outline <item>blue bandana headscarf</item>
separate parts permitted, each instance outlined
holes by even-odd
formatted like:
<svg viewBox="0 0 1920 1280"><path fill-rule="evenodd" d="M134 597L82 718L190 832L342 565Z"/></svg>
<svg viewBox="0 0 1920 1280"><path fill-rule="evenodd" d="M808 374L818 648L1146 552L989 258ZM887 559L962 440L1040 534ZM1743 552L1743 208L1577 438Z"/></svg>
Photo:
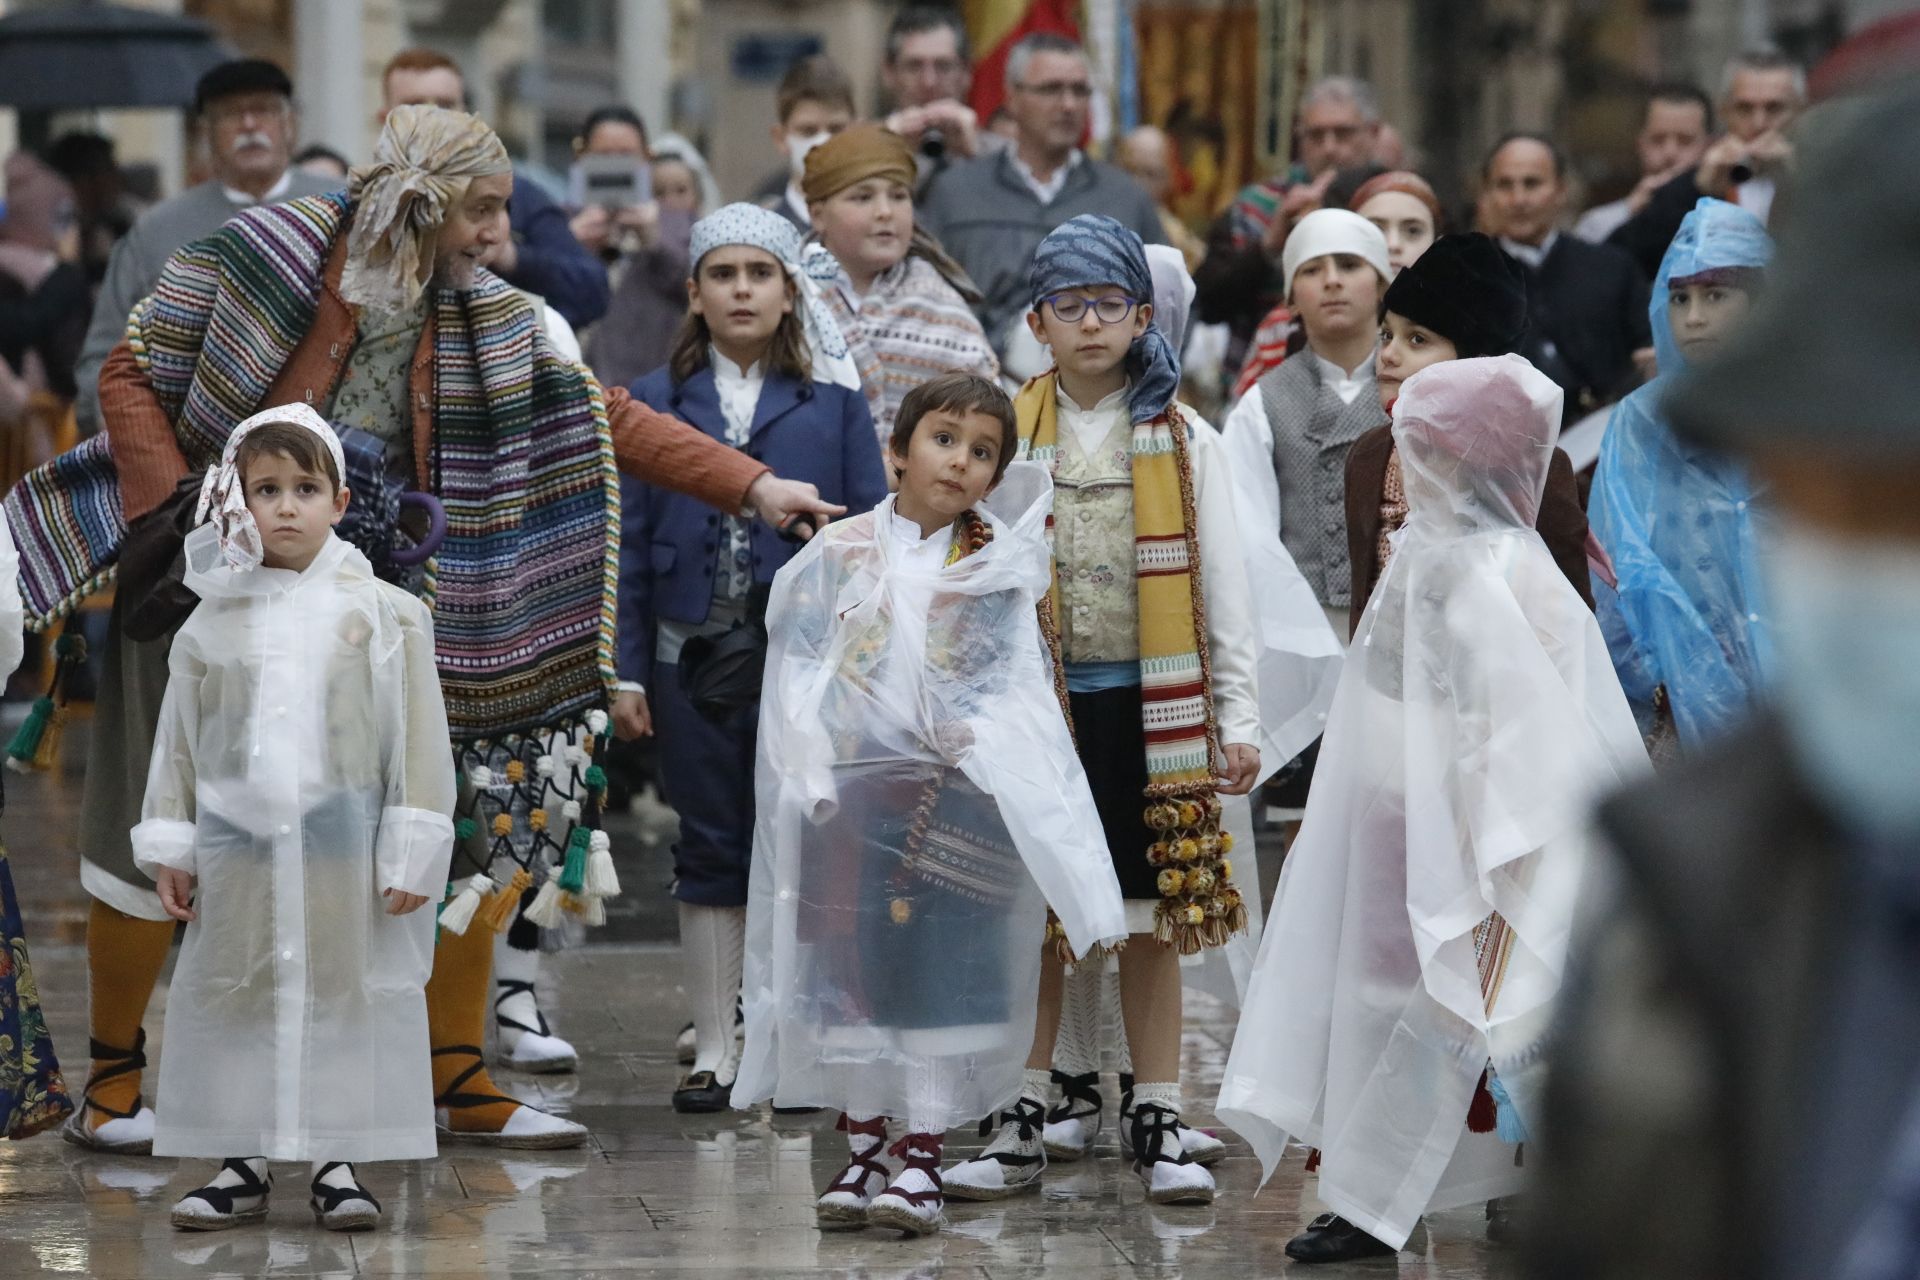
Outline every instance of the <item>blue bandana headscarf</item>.
<svg viewBox="0 0 1920 1280"><path fill-rule="evenodd" d="M1110 216L1082 213L1053 230L1038 246L1030 272L1031 304L1037 309L1044 299L1064 290L1112 284L1138 302L1151 304L1154 298L1153 280L1140 236ZM1177 355L1156 321L1132 344L1125 361L1132 388L1128 404L1130 420L1136 423L1151 421L1165 412L1177 394L1180 376Z"/></svg>

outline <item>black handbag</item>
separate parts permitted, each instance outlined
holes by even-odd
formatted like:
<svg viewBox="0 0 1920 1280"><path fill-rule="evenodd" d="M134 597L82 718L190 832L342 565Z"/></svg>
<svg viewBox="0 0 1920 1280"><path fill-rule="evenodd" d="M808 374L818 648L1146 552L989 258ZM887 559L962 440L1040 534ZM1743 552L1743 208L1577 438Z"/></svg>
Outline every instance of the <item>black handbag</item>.
<svg viewBox="0 0 1920 1280"><path fill-rule="evenodd" d="M682 649L678 667L682 692L698 713L713 723L726 723L739 712L758 705L769 643L765 620L770 591L768 584L755 584L748 596L743 623L718 636L696 636L687 640Z"/></svg>

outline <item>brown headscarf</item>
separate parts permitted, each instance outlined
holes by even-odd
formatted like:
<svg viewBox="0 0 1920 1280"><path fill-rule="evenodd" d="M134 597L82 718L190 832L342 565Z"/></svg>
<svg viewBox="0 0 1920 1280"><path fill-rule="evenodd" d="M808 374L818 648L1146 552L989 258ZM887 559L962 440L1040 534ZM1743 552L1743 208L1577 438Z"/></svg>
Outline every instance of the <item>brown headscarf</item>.
<svg viewBox="0 0 1920 1280"><path fill-rule="evenodd" d="M341 292L348 302L389 312L411 311L418 304L432 269L439 231L475 178L511 173L511 159L494 130L472 115L430 106L400 106L390 112L375 148L373 163L352 170L347 193L357 206L349 235L348 260L342 274Z"/></svg>
<svg viewBox="0 0 1920 1280"><path fill-rule="evenodd" d="M808 203L825 200L860 182L877 177L887 177L911 187L917 182L917 167L912 150L904 138L873 122L851 125L808 153L800 187Z"/></svg>

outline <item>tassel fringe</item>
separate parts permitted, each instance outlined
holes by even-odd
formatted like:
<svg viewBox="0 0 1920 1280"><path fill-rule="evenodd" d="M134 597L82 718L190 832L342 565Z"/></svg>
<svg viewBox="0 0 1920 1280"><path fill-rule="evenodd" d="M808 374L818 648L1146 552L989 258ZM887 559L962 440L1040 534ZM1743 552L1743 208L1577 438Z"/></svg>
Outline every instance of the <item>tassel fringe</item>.
<svg viewBox="0 0 1920 1280"><path fill-rule="evenodd" d="M86 661L87 649L84 638L76 632L62 633L55 642L55 665L47 694L35 700L29 713L6 748L6 766L18 773L50 769L57 760L67 718L68 689L72 675Z"/></svg>
<svg viewBox="0 0 1920 1280"><path fill-rule="evenodd" d="M591 836L589 857L585 877L585 892L591 897L602 899L618 897L622 891L610 850L610 839L605 831L594 831Z"/></svg>
<svg viewBox="0 0 1920 1280"><path fill-rule="evenodd" d="M525 912L526 920L539 927L550 928L560 925L562 917L562 890L558 879L550 874L538 891L531 906Z"/></svg>
<svg viewBox="0 0 1920 1280"><path fill-rule="evenodd" d="M525 891L532 883L532 877L525 869L516 867L509 881L489 896L476 912L475 919L494 932L504 931L508 926Z"/></svg>
<svg viewBox="0 0 1920 1280"><path fill-rule="evenodd" d="M1500 1141L1518 1146L1528 1141L1528 1130L1497 1074L1490 1069L1486 1076L1486 1087L1495 1106L1496 1112L1495 1131Z"/></svg>
<svg viewBox="0 0 1920 1280"><path fill-rule="evenodd" d="M1467 1117L1467 1128L1473 1134L1495 1133L1498 1123L1498 1110L1496 1102L1489 1089L1489 1071L1483 1071L1474 1093Z"/></svg>
<svg viewBox="0 0 1920 1280"><path fill-rule="evenodd" d="M493 887L493 882L486 875L477 875L470 878L458 892L442 906L439 916L439 924L442 929L456 935L463 935L472 922L482 902L483 895Z"/></svg>

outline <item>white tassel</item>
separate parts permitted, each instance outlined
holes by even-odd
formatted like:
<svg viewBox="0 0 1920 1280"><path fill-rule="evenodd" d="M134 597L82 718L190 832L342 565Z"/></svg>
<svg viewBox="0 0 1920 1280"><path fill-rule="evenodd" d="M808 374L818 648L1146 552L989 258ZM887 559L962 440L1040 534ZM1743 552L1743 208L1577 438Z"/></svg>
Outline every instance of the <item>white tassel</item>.
<svg viewBox="0 0 1920 1280"><path fill-rule="evenodd" d="M606 831L593 831L590 843L590 854L584 878L584 891L586 895L598 899L617 897L621 892L621 887L610 851L610 839Z"/></svg>
<svg viewBox="0 0 1920 1280"><path fill-rule="evenodd" d="M579 915L585 925L593 927L604 925L607 919L602 898L589 896L581 901Z"/></svg>
<svg viewBox="0 0 1920 1280"><path fill-rule="evenodd" d="M562 920L561 893L556 875L550 874L538 891L533 903L525 912L525 917L530 923L543 928L557 927Z"/></svg>
<svg viewBox="0 0 1920 1280"><path fill-rule="evenodd" d="M494 886L490 878L482 873L470 878L454 898L445 905L439 915L439 924L442 929L456 935L463 935L471 923L485 893L491 892Z"/></svg>

